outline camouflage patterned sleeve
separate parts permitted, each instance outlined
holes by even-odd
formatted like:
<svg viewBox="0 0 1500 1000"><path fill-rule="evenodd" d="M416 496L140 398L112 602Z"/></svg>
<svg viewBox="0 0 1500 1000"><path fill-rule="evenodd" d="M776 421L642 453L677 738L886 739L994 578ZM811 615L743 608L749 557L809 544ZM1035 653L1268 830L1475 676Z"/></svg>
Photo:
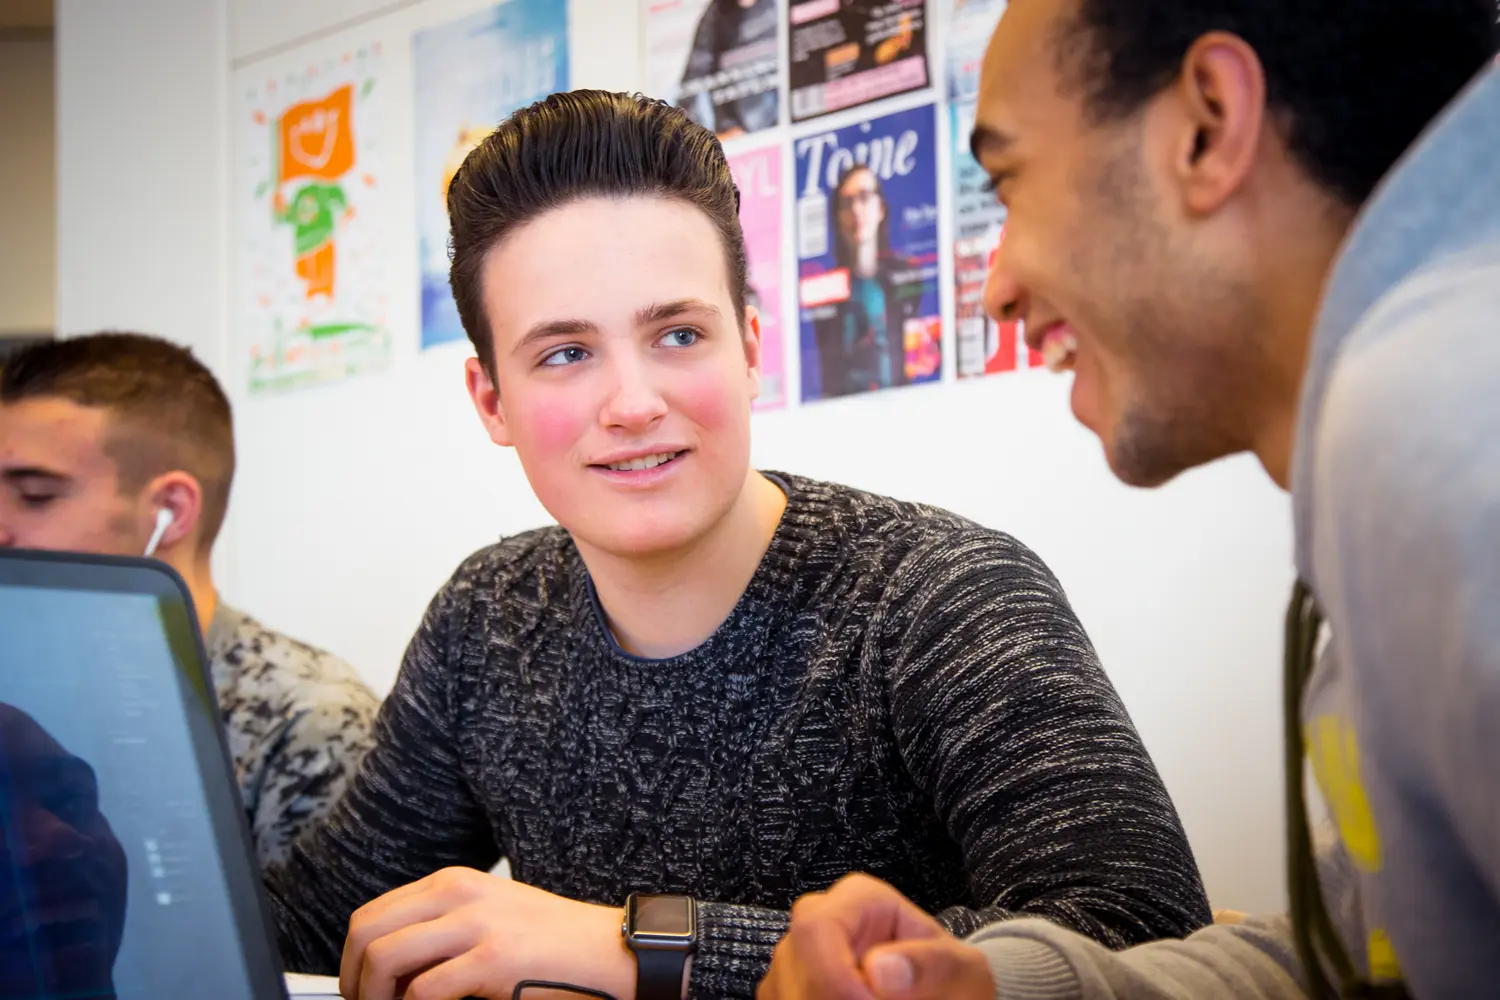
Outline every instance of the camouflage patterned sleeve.
<svg viewBox="0 0 1500 1000"><path fill-rule="evenodd" d="M321 686L299 693L303 702L280 731L265 760L256 805L251 817L257 854L262 867L285 859L295 839L332 808L339 799L372 744L372 728L378 702L363 685L348 688Z"/></svg>
<svg viewBox="0 0 1500 1000"><path fill-rule="evenodd" d="M337 803L370 746L378 700L348 664L328 653L274 632L242 613L225 608L216 615L209 642L216 689L236 774L261 867L285 859L294 840Z"/></svg>

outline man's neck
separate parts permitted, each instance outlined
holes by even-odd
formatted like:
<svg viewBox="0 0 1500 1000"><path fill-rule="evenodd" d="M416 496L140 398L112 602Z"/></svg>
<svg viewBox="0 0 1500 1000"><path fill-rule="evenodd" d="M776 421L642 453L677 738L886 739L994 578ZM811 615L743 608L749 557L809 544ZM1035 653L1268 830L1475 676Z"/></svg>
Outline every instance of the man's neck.
<svg viewBox="0 0 1500 1000"><path fill-rule="evenodd" d="M200 587L192 589L194 604L197 609L201 633L206 637L209 631L218 607L218 599L216 591L210 580Z"/></svg>
<svg viewBox="0 0 1500 1000"><path fill-rule="evenodd" d="M1354 210L1333 202L1325 195L1317 194L1305 204L1288 199L1286 218L1276 239L1275 252L1264 255L1270 269L1266 275L1267 373L1254 414L1251 448L1272 480L1285 491L1291 488L1291 467L1301 399L1301 389L1310 359L1311 347L1324 289L1354 216Z"/></svg>
<svg viewBox="0 0 1500 1000"><path fill-rule="evenodd" d="M739 498L720 522L688 548L650 560L620 557L579 546L616 641L627 653L648 658L665 658L685 652L704 642L733 611L766 553L787 504L786 497L775 484L751 469Z"/></svg>
<svg viewBox="0 0 1500 1000"><path fill-rule="evenodd" d="M200 629L206 640L218 603L218 597L208 562L184 561L180 563L176 560L168 558L164 559L183 579L187 586L195 608Z"/></svg>

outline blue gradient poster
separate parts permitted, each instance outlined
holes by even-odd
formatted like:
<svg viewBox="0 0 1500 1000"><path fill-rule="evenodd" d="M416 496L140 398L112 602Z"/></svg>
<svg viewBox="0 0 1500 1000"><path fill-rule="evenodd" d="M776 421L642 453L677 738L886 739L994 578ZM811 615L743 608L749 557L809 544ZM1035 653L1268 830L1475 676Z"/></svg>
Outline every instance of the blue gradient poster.
<svg viewBox="0 0 1500 1000"><path fill-rule="evenodd" d="M928 105L796 139L796 234L802 398L809 401L937 380L941 373L941 332L935 106Z"/></svg>
<svg viewBox="0 0 1500 1000"><path fill-rule="evenodd" d="M447 187L464 158L506 115L551 93L568 89L567 4L552 0L513 0L414 35L413 43L414 113L416 156L415 171L421 293L422 348L465 339L449 286Z"/></svg>

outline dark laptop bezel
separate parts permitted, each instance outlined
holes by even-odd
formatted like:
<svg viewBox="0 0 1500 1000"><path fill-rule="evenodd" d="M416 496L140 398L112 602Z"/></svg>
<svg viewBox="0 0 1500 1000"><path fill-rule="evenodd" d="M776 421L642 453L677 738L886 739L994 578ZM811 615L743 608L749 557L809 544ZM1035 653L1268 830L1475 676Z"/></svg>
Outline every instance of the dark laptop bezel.
<svg viewBox="0 0 1500 1000"><path fill-rule="evenodd" d="M232 914L254 1000L286 1000L287 994L273 923L217 703L214 699L204 713L212 725L212 743L202 725L188 725ZM213 683L206 650L189 590L181 577L165 563L154 559L12 549L0 551L0 587L8 586L153 596L160 600L174 655L194 660L184 666L198 673L195 679L174 671L183 704L205 696L213 700ZM190 637L192 649L181 649L181 642Z"/></svg>

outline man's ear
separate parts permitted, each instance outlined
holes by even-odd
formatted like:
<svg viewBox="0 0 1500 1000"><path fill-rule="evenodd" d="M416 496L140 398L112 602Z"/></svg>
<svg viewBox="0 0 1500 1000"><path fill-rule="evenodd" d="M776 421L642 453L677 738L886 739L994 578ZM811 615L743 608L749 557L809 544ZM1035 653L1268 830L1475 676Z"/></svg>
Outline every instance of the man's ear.
<svg viewBox="0 0 1500 1000"><path fill-rule="evenodd" d="M1196 215L1210 215L1242 187L1256 160L1266 119L1266 86L1264 69L1256 53L1244 40L1228 32L1214 31L1200 37L1187 52L1172 96L1180 119L1171 166L1188 211Z"/></svg>
<svg viewBox="0 0 1500 1000"><path fill-rule="evenodd" d="M157 477L151 481L143 492L146 499L148 525L143 526L148 533L154 533L158 512L164 510L171 514L171 520L158 541L157 551L161 552L172 549L196 538L202 517L203 507L203 490L197 479L185 471L172 471Z"/></svg>
<svg viewBox="0 0 1500 1000"><path fill-rule="evenodd" d="M763 347L762 332L758 310L753 306L746 305L742 330L743 345L748 367L748 375L752 384L751 398L755 399L760 396L763 372Z"/></svg>
<svg viewBox="0 0 1500 1000"><path fill-rule="evenodd" d="M476 412L493 442L504 447L513 446L514 442L509 430L500 400L500 395L493 379L478 357L469 357L465 363L465 379L468 392Z"/></svg>

